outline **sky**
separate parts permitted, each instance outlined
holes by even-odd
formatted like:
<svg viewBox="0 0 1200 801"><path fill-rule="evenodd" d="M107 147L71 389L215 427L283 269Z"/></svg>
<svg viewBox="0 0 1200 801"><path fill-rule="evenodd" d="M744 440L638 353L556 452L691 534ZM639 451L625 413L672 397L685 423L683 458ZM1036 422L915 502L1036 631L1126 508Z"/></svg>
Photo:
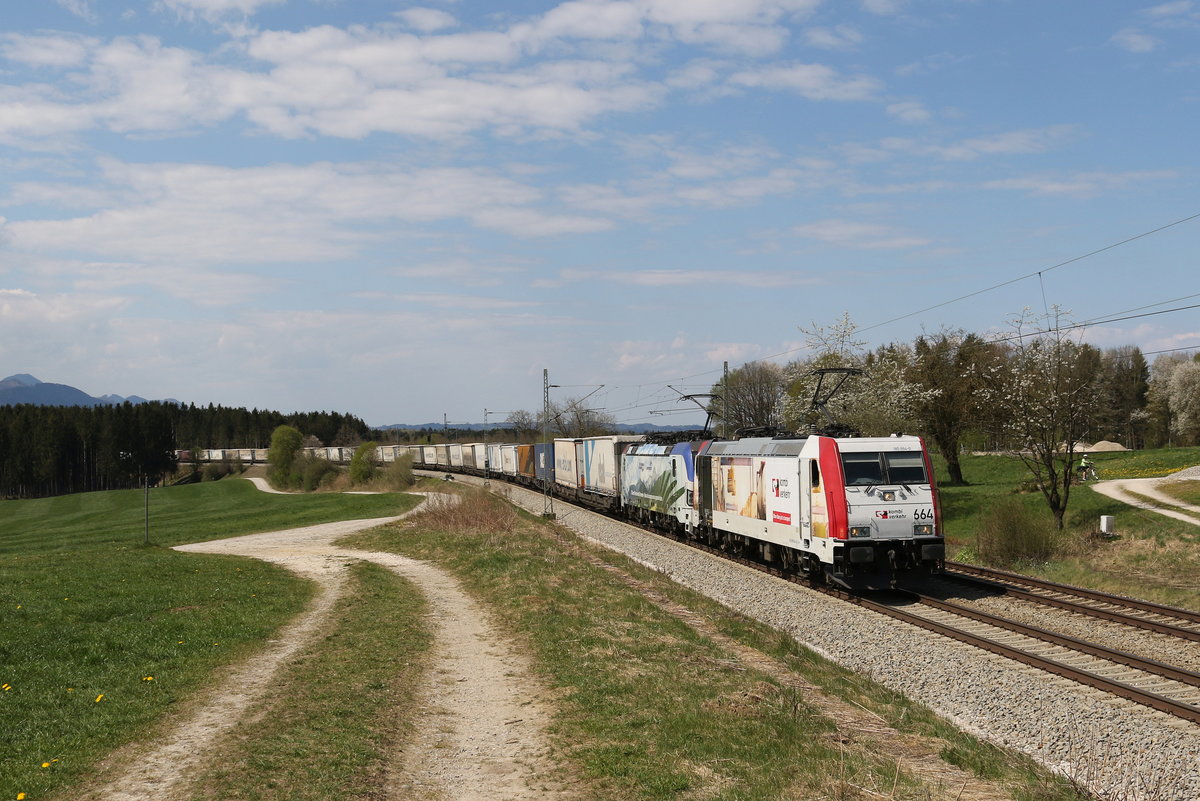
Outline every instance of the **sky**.
<svg viewBox="0 0 1200 801"><path fill-rule="evenodd" d="M499 422L511 411L541 409L545 369L553 401L583 397L621 422L678 425L704 420L680 394L704 392L729 368L762 359L781 363L811 355L806 333L849 316L871 348L945 330L1006 333L1015 314L1065 309L1096 347L1136 345L1149 354L1200 345L1200 204L1200 0L1143 4L1105 0L573 0L566 2L321 0L49 0L6 3L0 19L0 375L23 373L88 391L287 411L353 412L369 424Z"/></svg>

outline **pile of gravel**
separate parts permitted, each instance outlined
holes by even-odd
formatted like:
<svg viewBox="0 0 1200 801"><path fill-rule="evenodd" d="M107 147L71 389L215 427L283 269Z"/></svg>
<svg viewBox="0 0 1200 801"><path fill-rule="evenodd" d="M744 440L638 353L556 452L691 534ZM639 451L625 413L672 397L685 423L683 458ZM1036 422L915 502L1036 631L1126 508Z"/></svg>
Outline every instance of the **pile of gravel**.
<svg viewBox="0 0 1200 801"><path fill-rule="evenodd" d="M1200 480L1200 466L1193 466L1176 472L1169 475L1166 479L1171 481L1178 480Z"/></svg>

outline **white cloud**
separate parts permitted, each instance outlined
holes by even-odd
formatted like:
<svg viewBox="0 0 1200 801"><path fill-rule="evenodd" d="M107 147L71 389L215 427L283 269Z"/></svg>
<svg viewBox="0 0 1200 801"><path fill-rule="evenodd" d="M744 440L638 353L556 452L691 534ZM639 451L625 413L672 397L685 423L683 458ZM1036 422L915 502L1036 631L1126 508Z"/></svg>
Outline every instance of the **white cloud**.
<svg viewBox="0 0 1200 801"><path fill-rule="evenodd" d="M57 4L72 14L88 22L93 23L98 22L98 16L92 8L89 0L56 0Z"/></svg>
<svg viewBox="0 0 1200 801"><path fill-rule="evenodd" d="M230 14L251 15L266 6L284 4L288 0L156 0L155 4L157 8L173 11L183 18L188 19L202 18L210 21L214 21Z"/></svg>
<svg viewBox="0 0 1200 801"><path fill-rule="evenodd" d="M0 43L5 58L28 67L54 67L69 73L56 87L12 81L0 91L0 135L38 137L100 128L126 134L177 133L243 118L271 134L291 138L317 135L359 139L378 132L445 139L487 129L505 136L539 133L573 134L606 115L651 109L663 103L667 85L642 79L638 60L668 42L762 55L776 51L789 36L787 21L810 13L817 0L574 0L502 30L440 33L457 22L446 12L422 6L398 12L415 33L388 28L319 26L300 31L245 31L225 48L209 54L168 45L150 36L91 39L11 34ZM815 100L857 100L873 98L880 84L867 76L844 76L821 64L790 64L738 72L725 87L791 90ZM251 14L276 0L161 0L158 7L188 17L223 18L231 14ZM716 86L716 67L695 59L690 69L673 73L674 85ZM576 58L580 42L609 42L630 46L587 59ZM846 44L858 37L852 28L838 27L827 34ZM555 60L533 60L545 52L553 52Z"/></svg>
<svg viewBox="0 0 1200 801"><path fill-rule="evenodd" d="M0 38L0 56L17 63L35 67L67 68L81 65L86 62L89 51L96 48L99 41L82 37L69 35L34 35L2 34Z"/></svg>
<svg viewBox="0 0 1200 801"><path fill-rule="evenodd" d="M1132 171L1120 173L1104 173L1100 172L1080 173L1068 176L1031 176L998 180L985 183L985 188L1023 191L1031 195L1048 196L1095 197L1117 191L1138 183L1173 180L1179 178L1175 171Z"/></svg>
<svg viewBox="0 0 1200 801"><path fill-rule="evenodd" d="M903 101L887 105L887 114L907 123L921 123L928 122L931 118L931 114L921 103L914 101Z"/></svg>
<svg viewBox="0 0 1200 801"><path fill-rule="evenodd" d="M868 76L844 77L831 67L819 64L792 64L766 67L739 72L729 77L729 84L739 86L795 91L811 100L861 101L873 99L882 88L879 81Z"/></svg>
<svg viewBox="0 0 1200 801"><path fill-rule="evenodd" d="M643 35L645 15L633 2L590 2L585 0L560 4L545 14L531 29L530 36L539 40L563 38L607 39L636 39Z"/></svg>
<svg viewBox="0 0 1200 801"><path fill-rule="evenodd" d="M904 4L903 0L862 0L862 5L865 10L871 13L879 15L893 15L899 13L903 8Z"/></svg>
<svg viewBox="0 0 1200 801"><path fill-rule="evenodd" d="M1196 5L1192 0L1178 0L1175 2L1169 2L1148 8L1143 10L1143 13L1152 17L1159 18L1179 16L1189 14L1192 12Z"/></svg>
<svg viewBox="0 0 1200 801"><path fill-rule="evenodd" d="M930 55L919 60L896 68L895 72L901 76L925 75L936 73L963 62L965 58L958 55L943 52Z"/></svg>
<svg viewBox="0 0 1200 801"><path fill-rule="evenodd" d="M1125 28L1112 36L1111 41L1119 47L1131 53L1145 53L1154 51L1160 43L1158 39L1133 28Z"/></svg>
<svg viewBox="0 0 1200 801"><path fill-rule="evenodd" d="M454 16L442 10L422 7L415 7L396 12L396 16L400 19L409 27L422 32L427 33L458 26L458 21Z"/></svg>
<svg viewBox="0 0 1200 801"><path fill-rule="evenodd" d="M110 342L112 321L127 311L131 304L130 300L119 296L57 292L39 293L17 288L0 288L0 361L15 365L23 365L26 372L53 365L59 374L68 375L91 370L97 358L96 346Z"/></svg>
<svg viewBox="0 0 1200 801"><path fill-rule="evenodd" d="M795 273L747 270L737 269L721 270L651 269L634 270L593 270L569 269L560 271L560 278L569 282L602 281L640 287L690 287L706 285L765 289L809 285L823 282L822 278Z"/></svg>
<svg viewBox="0 0 1200 801"><path fill-rule="evenodd" d="M807 28L804 33L804 40L809 46L829 50L854 50L864 41L864 37L857 29L847 25L839 25L832 28L821 27Z"/></svg>
<svg viewBox="0 0 1200 801"><path fill-rule="evenodd" d="M832 245L857 249L906 249L930 244L928 239L904 234L889 226L842 219L827 219L794 227L793 232L804 237L814 239Z"/></svg>
<svg viewBox="0 0 1200 801"><path fill-rule="evenodd" d="M390 303L400 303L420 307L428 307L440 309L460 310L466 312L486 311L495 312L519 309L532 309L541 306L541 302L515 299L446 293L405 293L393 294L380 298Z"/></svg>
<svg viewBox="0 0 1200 801"><path fill-rule="evenodd" d="M948 161L969 161L989 156L1017 155L1042 153L1059 147L1078 138L1080 133L1074 125L1058 125L1042 128L1015 130L966 139L943 145L899 137L886 138L879 143L884 150L894 152L905 152L931 156Z"/></svg>
<svg viewBox="0 0 1200 801"><path fill-rule="evenodd" d="M103 267L109 286L148 282L167 290L177 280L168 270L161 282L153 279L160 265L204 264L307 263L350 258L390 236L400 236L406 224L455 222L525 238L605 230L612 225L606 218L551 208L541 190L482 168L405 168L376 164L281 165L244 169L182 164L137 165L108 162L104 177L107 191L93 190L87 197L98 210L75 216L10 221L3 227L11 247L22 252L61 253L88 252L108 261L136 265ZM70 183L22 184L20 196L75 209L80 201ZM241 295L257 289L231 280Z"/></svg>

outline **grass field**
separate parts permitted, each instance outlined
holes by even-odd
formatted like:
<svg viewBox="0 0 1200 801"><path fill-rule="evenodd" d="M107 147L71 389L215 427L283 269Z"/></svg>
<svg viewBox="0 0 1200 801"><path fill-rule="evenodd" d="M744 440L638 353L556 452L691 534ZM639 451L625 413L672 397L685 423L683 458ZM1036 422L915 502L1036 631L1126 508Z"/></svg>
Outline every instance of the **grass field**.
<svg viewBox="0 0 1200 801"><path fill-rule="evenodd" d="M389 516L410 508L416 501L406 496L281 496L262 494L246 481L226 481L151 491L151 546L144 545L144 494L140 491L94 493L0 504L0 705L0 799L24 792L31 801L78 780L99 757L120 744L137 738L167 710L208 682L214 670L248 654L304 606L311 592L307 583L278 568L259 561L177 553L164 546L335 520Z"/></svg>

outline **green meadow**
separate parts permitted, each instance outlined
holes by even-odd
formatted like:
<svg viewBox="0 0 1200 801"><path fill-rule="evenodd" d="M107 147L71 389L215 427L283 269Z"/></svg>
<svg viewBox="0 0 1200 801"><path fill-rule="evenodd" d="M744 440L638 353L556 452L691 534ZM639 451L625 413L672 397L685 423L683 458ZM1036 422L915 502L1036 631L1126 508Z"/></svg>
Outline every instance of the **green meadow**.
<svg viewBox="0 0 1200 801"><path fill-rule="evenodd" d="M310 585L281 569L260 561L174 552L171 545L346 519L385 517L413 507L417 499L398 495L270 495L258 491L247 481L223 481L150 491L150 545L145 545L145 497L142 491L90 493L46 499L0 502L0 751L0 798L12 799L21 791L31 801L78 780L98 758L124 743L138 739L171 708L211 682L217 669L247 655L301 609L312 595Z"/></svg>

